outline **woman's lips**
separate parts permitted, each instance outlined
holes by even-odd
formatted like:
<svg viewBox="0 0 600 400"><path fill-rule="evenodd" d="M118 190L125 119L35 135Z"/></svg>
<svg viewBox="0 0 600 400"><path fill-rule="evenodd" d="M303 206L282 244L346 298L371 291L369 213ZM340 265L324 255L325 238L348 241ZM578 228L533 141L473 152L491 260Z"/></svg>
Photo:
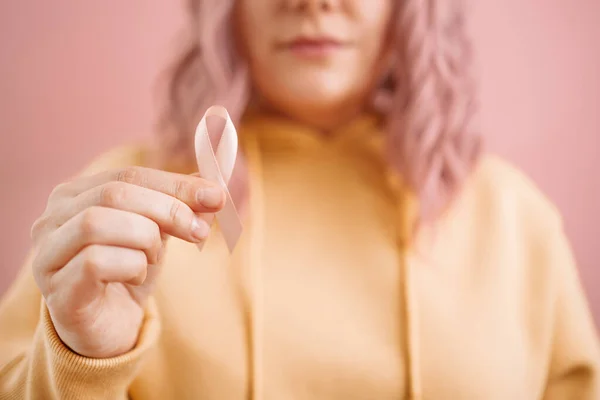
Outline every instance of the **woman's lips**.
<svg viewBox="0 0 600 400"><path fill-rule="evenodd" d="M299 38L288 42L283 45L282 48L290 52L294 55L301 58L321 58L329 56L344 47L346 45L340 41L328 38Z"/></svg>

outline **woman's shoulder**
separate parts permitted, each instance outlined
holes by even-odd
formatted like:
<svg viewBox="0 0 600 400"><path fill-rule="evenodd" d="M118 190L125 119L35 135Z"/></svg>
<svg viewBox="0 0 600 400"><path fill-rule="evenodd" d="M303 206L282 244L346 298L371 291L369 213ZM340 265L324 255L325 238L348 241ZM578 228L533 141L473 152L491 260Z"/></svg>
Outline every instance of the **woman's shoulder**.
<svg viewBox="0 0 600 400"><path fill-rule="evenodd" d="M497 218L505 221L514 219L517 225L530 224L541 228L548 227L555 227L562 224L560 212L556 206L532 179L516 166L507 160L495 155L487 154L482 157L477 166L469 183L465 189L471 206L475 205L479 213L484 214L494 213Z"/></svg>
<svg viewBox="0 0 600 400"><path fill-rule="evenodd" d="M574 265L570 257L570 248L561 215L558 209L546 194L520 169L510 162L500 157L492 155L485 155L480 160L463 191L440 224L451 244L459 249L462 243L469 243L468 248L474 251L464 257L474 257L478 264L500 265L505 277L530 276L543 277L539 279L552 285L556 282L555 277L564 275Z"/></svg>

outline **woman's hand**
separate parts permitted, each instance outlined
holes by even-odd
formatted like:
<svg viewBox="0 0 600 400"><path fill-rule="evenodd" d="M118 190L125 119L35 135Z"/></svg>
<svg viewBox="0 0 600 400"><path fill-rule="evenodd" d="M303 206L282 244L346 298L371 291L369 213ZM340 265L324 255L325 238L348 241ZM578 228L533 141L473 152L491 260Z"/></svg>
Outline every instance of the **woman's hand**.
<svg viewBox="0 0 600 400"><path fill-rule="evenodd" d="M82 178L57 186L49 197L47 209L32 227L32 237L37 248L37 253L33 263L33 273L43 295L56 330L63 342L75 352L88 357L99 358L114 357L134 348L142 322L146 300L154 287L166 235L171 235L192 242L201 242L209 234L209 224L196 213L213 213L223 206L225 199L223 190L216 185L200 178L139 167L132 167Z"/></svg>

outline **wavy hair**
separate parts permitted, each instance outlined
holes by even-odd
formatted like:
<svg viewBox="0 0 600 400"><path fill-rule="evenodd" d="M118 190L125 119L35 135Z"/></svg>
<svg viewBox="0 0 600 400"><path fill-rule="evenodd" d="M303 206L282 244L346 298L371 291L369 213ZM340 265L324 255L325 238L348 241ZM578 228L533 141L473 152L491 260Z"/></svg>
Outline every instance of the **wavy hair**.
<svg viewBox="0 0 600 400"><path fill-rule="evenodd" d="M456 195L472 169L481 151L480 135L474 124L477 102L471 73L472 55L471 46L467 36L462 0L396 0L390 31L391 68L381 78L381 84L374 88L373 98L384 118L389 150L389 162L418 200L420 220L429 219L443 210ZM170 165L190 165L193 161L193 135L197 122L208 107L217 103L227 107L235 123L240 120L250 101L252 88L247 66L236 47L233 17L235 0L187 0L188 18L187 45L167 72L165 102L160 125L161 151L163 160L168 160Z"/></svg>

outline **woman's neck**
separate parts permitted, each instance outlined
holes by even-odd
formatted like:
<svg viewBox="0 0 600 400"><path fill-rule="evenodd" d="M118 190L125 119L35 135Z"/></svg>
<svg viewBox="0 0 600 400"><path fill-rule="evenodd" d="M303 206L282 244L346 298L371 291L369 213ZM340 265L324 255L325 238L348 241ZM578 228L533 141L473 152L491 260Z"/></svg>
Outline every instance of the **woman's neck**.
<svg viewBox="0 0 600 400"><path fill-rule="evenodd" d="M325 133L335 131L346 125L366 111L363 106L352 105L348 104L335 107L313 107L309 106L301 107L275 107L264 102L257 102L253 107L254 111L258 112L264 115L273 115L274 117L287 119L293 122Z"/></svg>

